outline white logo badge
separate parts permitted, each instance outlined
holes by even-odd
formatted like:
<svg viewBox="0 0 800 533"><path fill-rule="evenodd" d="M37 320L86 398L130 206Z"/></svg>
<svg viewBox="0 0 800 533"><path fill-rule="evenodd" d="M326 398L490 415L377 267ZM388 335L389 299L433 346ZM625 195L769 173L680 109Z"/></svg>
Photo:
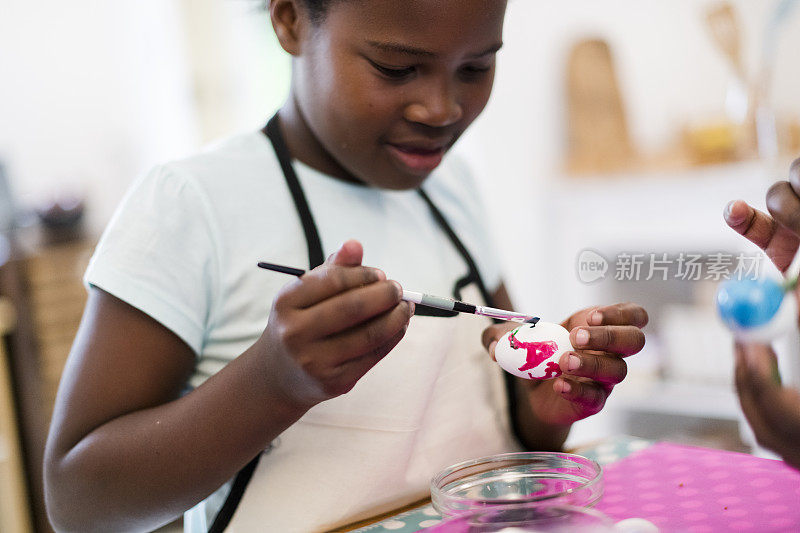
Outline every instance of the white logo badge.
<svg viewBox="0 0 800 533"><path fill-rule="evenodd" d="M586 249L580 252L577 261L577 270L579 279L584 283L591 283L604 278L608 270L609 266L608 261L596 251L590 249Z"/></svg>

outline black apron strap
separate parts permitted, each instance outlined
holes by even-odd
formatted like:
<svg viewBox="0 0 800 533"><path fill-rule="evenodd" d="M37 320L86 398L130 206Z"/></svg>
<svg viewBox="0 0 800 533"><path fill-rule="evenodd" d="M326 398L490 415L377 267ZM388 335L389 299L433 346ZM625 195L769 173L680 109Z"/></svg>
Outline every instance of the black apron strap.
<svg viewBox="0 0 800 533"><path fill-rule="evenodd" d="M475 282L478 286L480 292L485 301L486 305L493 306L491 294L488 291L483 281L477 266L469 252L449 224L446 219L427 194L421 188L417 191L427 205L439 227L446 233L452 243L464 260L468 267L468 273L466 277L457 281L454 295L457 299L461 299L460 290L470 283Z"/></svg>
<svg viewBox="0 0 800 533"><path fill-rule="evenodd" d="M442 214L424 191L420 188L419 193L427 204L438 224L446 233L469 267L469 272L468 276L458 281L456 287L456 298L461 300L460 289L473 281L477 284L479 290L487 305L494 307L493 299L481 277L479 269L466 248L452 229ZM517 401L515 392L516 384L515 376L507 372L503 372L508 406L509 417L513 434L521 441L522 432L515 414L517 410ZM503 322L498 319L492 319L496 323Z"/></svg>
<svg viewBox="0 0 800 533"><path fill-rule="evenodd" d="M302 188L291 163L291 157L280 130L277 112L262 130L271 142L291 194L304 231L307 243L310 269L316 268L324 262L324 255L318 231ZM260 453L236 474L231 489L209 528L209 533L223 533L229 524L239 504L247 486L258 464L261 455Z"/></svg>
<svg viewBox="0 0 800 533"><path fill-rule="evenodd" d="M259 454L240 470L235 477L230 491L214 520L209 528L209 533L223 533L229 524L232 517L240 502L246 488L257 466L261 454Z"/></svg>
<svg viewBox="0 0 800 533"><path fill-rule="evenodd" d="M262 131L266 134L272 144L282 169L288 187L290 191L304 230L307 243L310 269L320 266L325 260L318 231L302 188L291 163L291 157L281 132L277 113L269 121Z"/></svg>

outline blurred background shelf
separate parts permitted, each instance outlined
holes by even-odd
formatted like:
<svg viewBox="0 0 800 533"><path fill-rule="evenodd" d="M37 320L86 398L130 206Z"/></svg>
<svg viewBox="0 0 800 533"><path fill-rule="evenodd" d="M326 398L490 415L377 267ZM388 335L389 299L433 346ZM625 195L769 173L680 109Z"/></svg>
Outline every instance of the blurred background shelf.
<svg viewBox="0 0 800 533"><path fill-rule="evenodd" d="M737 397L731 387L710 385L680 381L661 380L648 383L644 382L620 388L614 392L613 409L635 412L709 418L719 420L739 421L741 416Z"/></svg>
<svg viewBox="0 0 800 533"><path fill-rule="evenodd" d="M757 160L736 162L681 169L650 170L645 172L610 174L577 178L563 177L550 183L547 192L550 209L546 216L561 223L556 225L558 238L576 246L592 246L601 250L646 249L657 246L667 251L738 249L743 247L740 237L725 227L722 215L724 206L732 199L744 199L758 206L763 206L765 189L773 182L787 176L790 156L770 163Z"/></svg>
<svg viewBox="0 0 800 533"><path fill-rule="evenodd" d="M542 249L548 250L548 261L539 261L535 248L515 258L518 263L536 264L546 285L532 279L530 289L517 292L537 295L519 307L538 310L544 301L548 306L546 316L562 317L584 306L633 300L646 308L650 316L645 350L629 359L629 377L613 393L604 411L594 419L577 423L568 442L577 444L600 432L620 432L652 438L675 436L675 432L689 434L703 424L702 419L715 421L721 445L739 448L739 423L743 421L733 386L733 340L716 315L714 296L718 282L733 274L739 259L761 272L773 270L761 252L725 225L722 213L729 200L742 199L763 210L765 189L786 174L791 158L783 156L772 161L751 160L676 169L646 169L577 177L564 175L547 183L542 195L548 199L543 210L526 212L528 228L546 224L550 230L539 238ZM578 262L583 250L590 250L607 262L606 275L590 283L582 282ZM678 262L693 255L702 259L697 279L681 277ZM729 258L731 264L716 276L710 270L712 261ZM625 262L635 255L641 262L637 275ZM651 421L648 435L641 434L644 414ZM709 443L707 434L702 443Z"/></svg>
<svg viewBox="0 0 800 533"><path fill-rule="evenodd" d="M19 431L19 413L12 390L12 379L7 352L4 342L0 342L0 531L10 533L28 533L33 531L30 511L28 486L25 474L25 464ZM16 319L13 307L7 298L0 298L0 338L4 338L13 328Z"/></svg>
<svg viewBox="0 0 800 533"><path fill-rule="evenodd" d="M94 239L82 238L54 242L45 238L45 229L31 226L0 237L4 245L10 245L7 261L0 265L0 295L14 307L17 318L17 327L7 331L5 338L8 349L9 380L7 385L0 385L0 393L8 393L16 405L18 416L15 422L20 442L20 457L26 497L31 504L24 507L31 510L33 530L44 533L52 531L45 512L42 475L42 465L46 435L61 374L79 325L86 297L81 278L94 245Z"/></svg>

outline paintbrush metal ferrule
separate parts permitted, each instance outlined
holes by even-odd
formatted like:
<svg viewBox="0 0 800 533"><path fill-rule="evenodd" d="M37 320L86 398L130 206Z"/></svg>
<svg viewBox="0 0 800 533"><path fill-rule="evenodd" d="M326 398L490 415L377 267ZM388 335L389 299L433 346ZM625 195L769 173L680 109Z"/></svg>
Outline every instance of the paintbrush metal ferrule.
<svg viewBox="0 0 800 533"><path fill-rule="evenodd" d="M477 310L476 314L492 318L516 322L535 324L541 319L538 317L494 308L485 306L477 306Z"/></svg>
<svg viewBox="0 0 800 533"><path fill-rule="evenodd" d="M489 307L470 304L449 298L435 296L413 291L403 290L403 300L429 306L443 310L474 314L498 319L523 323L535 324L539 321L539 317Z"/></svg>
<svg viewBox="0 0 800 533"><path fill-rule="evenodd" d="M443 310L452 311L475 314L477 306L458 301L450 298L436 296L414 291L407 290L403 290L403 300Z"/></svg>

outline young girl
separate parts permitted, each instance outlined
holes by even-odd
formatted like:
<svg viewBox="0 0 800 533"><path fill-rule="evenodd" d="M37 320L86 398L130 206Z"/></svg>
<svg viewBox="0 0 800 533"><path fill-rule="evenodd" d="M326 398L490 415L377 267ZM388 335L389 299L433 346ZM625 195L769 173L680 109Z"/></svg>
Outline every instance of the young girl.
<svg viewBox="0 0 800 533"><path fill-rule="evenodd" d="M510 308L481 214L475 186L463 169L442 157L483 109L492 88L496 54L501 44L505 0L272 0L270 16L281 46L294 57L290 98L263 130L231 138L196 156L161 166L133 184L102 238L85 277L91 295L63 377L46 452L47 501L51 519L58 530L99 531L147 530L187 512L184 525L190 531L317 531L374 515L425 497L432 474L457 461L515 449L560 449L572 422L600 411L613 386L625 377L624 357L642 349L646 312L630 304L583 310L564 321L578 350L561 358L562 378L540 383L503 376L492 359L495 341L510 327L470 315L452 316L401 301L400 281L412 289ZM259 259L311 270L297 280L256 268Z"/></svg>

